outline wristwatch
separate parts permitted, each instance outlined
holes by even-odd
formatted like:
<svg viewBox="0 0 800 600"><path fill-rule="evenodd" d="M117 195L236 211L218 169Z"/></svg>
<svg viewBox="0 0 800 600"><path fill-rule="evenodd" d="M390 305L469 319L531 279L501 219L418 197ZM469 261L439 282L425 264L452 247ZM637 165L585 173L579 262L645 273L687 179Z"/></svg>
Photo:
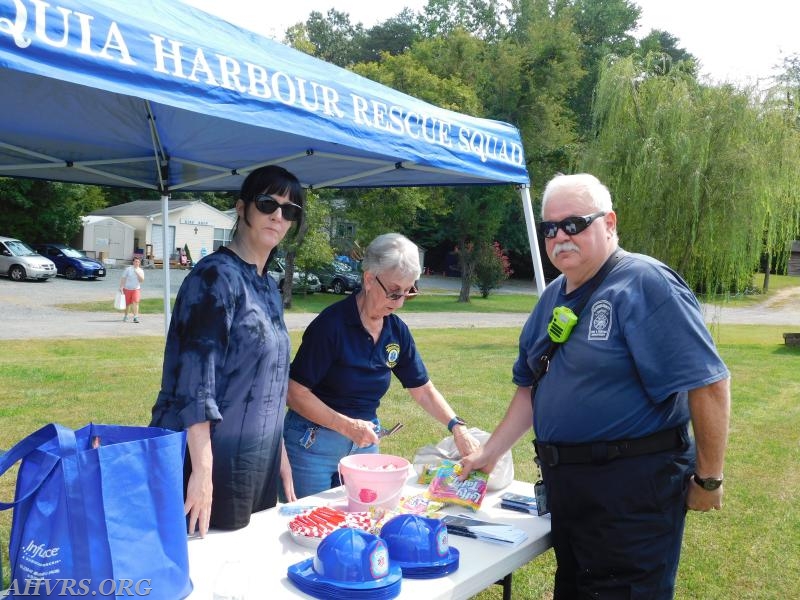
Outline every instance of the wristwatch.
<svg viewBox="0 0 800 600"><path fill-rule="evenodd" d="M705 478L701 478L695 473L693 476L694 481L702 488L708 491L712 491L718 489L722 485L723 481L723 477L717 478L711 477Z"/></svg>
<svg viewBox="0 0 800 600"><path fill-rule="evenodd" d="M462 425L466 426L466 422L463 419L456 415L448 422L447 427L448 431L452 432L454 427L458 425Z"/></svg>

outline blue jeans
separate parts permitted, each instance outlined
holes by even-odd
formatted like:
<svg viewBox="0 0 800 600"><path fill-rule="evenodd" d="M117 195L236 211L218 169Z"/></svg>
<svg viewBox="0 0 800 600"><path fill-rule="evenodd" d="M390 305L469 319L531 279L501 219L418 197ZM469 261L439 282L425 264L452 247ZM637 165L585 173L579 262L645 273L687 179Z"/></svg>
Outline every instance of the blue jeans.
<svg viewBox="0 0 800 600"><path fill-rule="evenodd" d="M291 465L295 494L300 498L318 493L341 485L338 469L340 458L352 454L369 454L378 453L379 449L375 444L360 449L348 438L332 430L320 426L289 409L285 417L283 434L286 451ZM377 425L379 420L372 421Z"/></svg>

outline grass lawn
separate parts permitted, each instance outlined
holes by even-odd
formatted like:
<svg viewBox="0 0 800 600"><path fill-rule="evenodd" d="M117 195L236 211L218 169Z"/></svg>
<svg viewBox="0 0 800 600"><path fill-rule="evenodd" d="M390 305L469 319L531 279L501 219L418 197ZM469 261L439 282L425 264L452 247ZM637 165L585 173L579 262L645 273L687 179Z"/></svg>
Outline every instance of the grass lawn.
<svg viewBox="0 0 800 600"><path fill-rule="evenodd" d="M689 515L678 581L677 599L772 599L796 597L800 575L800 405L800 350L784 346L782 334L786 327L716 325L713 331L721 352L733 374L733 406L730 443L725 472L726 490L724 511ZM159 385L163 346L162 337L77 340L5 341L0 382L0 448L6 448L49 421L77 428L89 422L145 425ZM471 424L491 431L504 413L511 394L510 369L516 353L518 328L488 329L419 329L414 334L435 383L456 409ZM442 426L431 421L398 385L394 384L379 411L386 423L404 422L405 429L384 441L383 451L411 458L417 448L445 437ZM554 561L551 551L514 573L514 597L526 599L551 598ZM530 481L535 475L530 433L514 449L516 478ZM7 548L11 518L10 511L0 512L0 536L4 565L8 565ZM13 496L14 472L0 478L0 500L9 501ZM482 600L501 598L499 586L477 595ZM299 344L300 332L292 332L293 348ZM428 298L422 297L407 306L422 306ZM514 303L505 296L494 295L489 298Z"/></svg>
<svg viewBox="0 0 800 600"><path fill-rule="evenodd" d="M490 313L530 313L538 298L531 294L492 294L487 298L482 298L478 295L473 295L469 303L457 303L457 295L451 294L423 294L405 303L402 312L467 312ZM343 296L327 293L317 293L309 295L293 295L292 308L286 312L307 313L317 313L329 305L343 298ZM99 301L67 304L59 305L65 310L109 312L109 302L104 299ZM163 314L163 298L144 298L140 304L140 312L144 314Z"/></svg>
<svg viewBox="0 0 800 600"><path fill-rule="evenodd" d="M477 293L472 293L469 304L457 302L458 295L452 291L435 289L424 289L421 295L405 303L402 312L431 312L530 313L538 298L531 294L504 294L493 293L487 298L483 298ZM760 302L779 291L787 288L800 286L800 278L796 277L772 275L770 279L770 285L768 294L758 293L736 296L727 296L701 297L701 301L705 303L735 306L751 306ZM308 312L316 313L343 297L328 293L317 293L309 295L297 294L293 296L292 308L287 311L301 313ZM67 304L59 306L66 310L101 312L109 312L109 303L106 298L98 301ZM140 312L144 314L163 314L163 298L144 298L140 304ZM763 283L763 274L755 274L753 281L754 287L760 290Z"/></svg>

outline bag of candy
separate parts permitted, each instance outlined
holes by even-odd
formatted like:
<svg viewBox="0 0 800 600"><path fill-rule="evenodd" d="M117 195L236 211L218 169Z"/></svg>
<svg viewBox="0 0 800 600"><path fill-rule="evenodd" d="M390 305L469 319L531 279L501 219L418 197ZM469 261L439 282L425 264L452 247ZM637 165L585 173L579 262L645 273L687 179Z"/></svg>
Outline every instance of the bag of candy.
<svg viewBox="0 0 800 600"><path fill-rule="evenodd" d="M441 463L426 492L429 500L441 502L447 505L454 505L467 507L474 511L479 509L486 493L489 475L481 471L472 471L465 480L460 481L459 476L461 472L461 464L450 460L446 460Z"/></svg>
<svg viewBox="0 0 800 600"><path fill-rule="evenodd" d="M418 478L417 483L421 485L429 485L433 479L436 474L440 465L437 463L435 464L431 464L415 465L418 471Z"/></svg>

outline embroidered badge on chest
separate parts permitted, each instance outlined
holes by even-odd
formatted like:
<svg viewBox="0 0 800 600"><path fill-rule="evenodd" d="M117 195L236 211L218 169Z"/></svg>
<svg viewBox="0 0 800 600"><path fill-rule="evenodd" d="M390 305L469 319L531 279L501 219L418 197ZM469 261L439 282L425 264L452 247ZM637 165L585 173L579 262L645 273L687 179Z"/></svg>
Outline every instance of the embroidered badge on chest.
<svg viewBox="0 0 800 600"><path fill-rule="evenodd" d="M397 363L399 355L400 348L399 344L394 343L390 343L385 347L386 355L386 363L389 368L393 368Z"/></svg>
<svg viewBox="0 0 800 600"><path fill-rule="evenodd" d="M607 300L599 300L592 305L588 336L588 340L608 340L612 323L612 306Z"/></svg>

